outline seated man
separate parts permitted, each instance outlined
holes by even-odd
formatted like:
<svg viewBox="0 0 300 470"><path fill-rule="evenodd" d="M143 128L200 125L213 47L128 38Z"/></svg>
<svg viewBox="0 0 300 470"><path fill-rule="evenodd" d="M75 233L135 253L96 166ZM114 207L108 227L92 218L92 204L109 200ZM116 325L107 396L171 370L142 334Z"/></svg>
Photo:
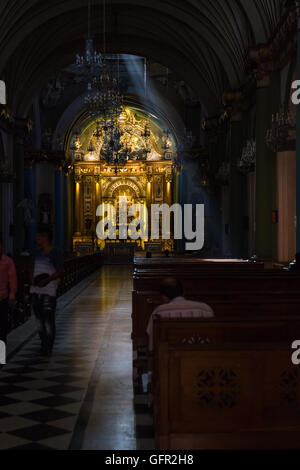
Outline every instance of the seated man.
<svg viewBox="0 0 300 470"><path fill-rule="evenodd" d="M164 301L164 304L155 309L148 323L147 331L149 338L149 350L153 351L153 317L172 318L201 318L206 319L214 317L214 313L211 307L204 303L187 300L183 297L183 290L181 282L174 278L167 278L162 283L160 287L160 293Z"/></svg>

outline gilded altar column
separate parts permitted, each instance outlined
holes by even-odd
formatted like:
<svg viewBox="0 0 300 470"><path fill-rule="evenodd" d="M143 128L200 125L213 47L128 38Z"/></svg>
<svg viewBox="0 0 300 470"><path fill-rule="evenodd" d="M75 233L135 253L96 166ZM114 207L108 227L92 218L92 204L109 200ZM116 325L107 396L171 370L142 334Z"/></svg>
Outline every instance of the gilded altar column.
<svg viewBox="0 0 300 470"><path fill-rule="evenodd" d="M77 167L75 169L75 198L74 219L74 226L75 234L73 234L77 237L81 237L81 181L82 183L81 176L81 169Z"/></svg>
<svg viewBox="0 0 300 470"><path fill-rule="evenodd" d="M100 205L101 205L102 201L102 184L101 171L100 167L96 167L94 168L94 172L95 178L94 176L95 182L95 198L94 211L93 218L95 221L95 225L94 234L96 238L96 247L100 248L98 247L104 248L103 243L101 247L101 241L99 240L98 239L96 234L98 221L97 215L97 210Z"/></svg>
<svg viewBox="0 0 300 470"><path fill-rule="evenodd" d="M102 184L101 171L100 167L95 167L94 171L95 179L95 216L98 207L101 203L102 195L101 197L102 191Z"/></svg>
<svg viewBox="0 0 300 470"><path fill-rule="evenodd" d="M172 204L172 199L173 201L172 192L173 178L172 167L171 167L167 169L167 170L165 178L166 184L166 201L165 201L170 207Z"/></svg>
<svg viewBox="0 0 300 470"><path fill-rule="evenodd" d="M148 238L150 241L151 237L151 229L152 231L151 222L151 207L153 200L153 178L152 167L147 167L147 172L146 179L147 183L146 200L146 204L148 212L148 234L149 234Z"/></svg>

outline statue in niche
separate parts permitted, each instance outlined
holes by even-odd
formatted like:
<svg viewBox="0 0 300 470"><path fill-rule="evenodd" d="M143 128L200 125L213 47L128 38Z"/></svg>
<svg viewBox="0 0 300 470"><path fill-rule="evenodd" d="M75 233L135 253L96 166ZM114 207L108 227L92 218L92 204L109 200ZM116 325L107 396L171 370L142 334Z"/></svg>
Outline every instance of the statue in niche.
<svg viewBox="0 0 300 470"><path fill-rule="evenodd" d="M51 195L47 193L46 193L39 195L39 201L38 205L39 209L39 222L42 226L43 225L49 226L52 222L52 202Z"/></svg>
<svg viewBox="0 0 300 470"><path fill-rule="evenodd" d="M29 227L34 221L33 214L33 210L34 206L32 197L31 193L27 193L25 199L20 202L17 207L17 208L21 208L23 209L24 217L24 223L25 227Z"/></svg>

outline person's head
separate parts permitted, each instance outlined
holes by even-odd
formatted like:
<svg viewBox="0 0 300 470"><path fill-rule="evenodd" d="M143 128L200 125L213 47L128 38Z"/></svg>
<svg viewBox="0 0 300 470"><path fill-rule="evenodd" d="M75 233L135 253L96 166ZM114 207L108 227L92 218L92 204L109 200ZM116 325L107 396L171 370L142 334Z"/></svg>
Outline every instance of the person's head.
<svg viewBox="0 0 300 470"><path fill-rule="evenodd" d="M53 237L52 231L48 228L47 228L42 227L37 230L36 239L36 241L37 245L41 248L47 247L51 245L52 245Z"/></svg>
<svg viewBox="0 0 300 470"><path fill-rule="evenodd" d="M166 303L174 299L183 295L183 289L181 281L177 279L173 278L165 278L167 279L163 280L160 286L160 293L163 299Z"/></svg>

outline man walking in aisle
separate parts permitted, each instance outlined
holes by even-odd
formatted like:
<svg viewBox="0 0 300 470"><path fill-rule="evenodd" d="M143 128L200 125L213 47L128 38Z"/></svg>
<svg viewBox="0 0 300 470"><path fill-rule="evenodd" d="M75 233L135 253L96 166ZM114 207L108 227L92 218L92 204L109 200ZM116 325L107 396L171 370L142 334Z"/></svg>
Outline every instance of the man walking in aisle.
<svg viewBox="0 0 300 470"><path fill-rule="evenodd" d="M54 345L56 332L56 322L55 318L58 281L63 276L63 254L57 249L53 247L53 240L51 231L47 228L42 228L38 230L36 240L38 249L35 255L33 278L32 285L30 291L33 296L33 309L37 321L38 329L41 341L41 354L44 356L50 356Z"/></svg>

